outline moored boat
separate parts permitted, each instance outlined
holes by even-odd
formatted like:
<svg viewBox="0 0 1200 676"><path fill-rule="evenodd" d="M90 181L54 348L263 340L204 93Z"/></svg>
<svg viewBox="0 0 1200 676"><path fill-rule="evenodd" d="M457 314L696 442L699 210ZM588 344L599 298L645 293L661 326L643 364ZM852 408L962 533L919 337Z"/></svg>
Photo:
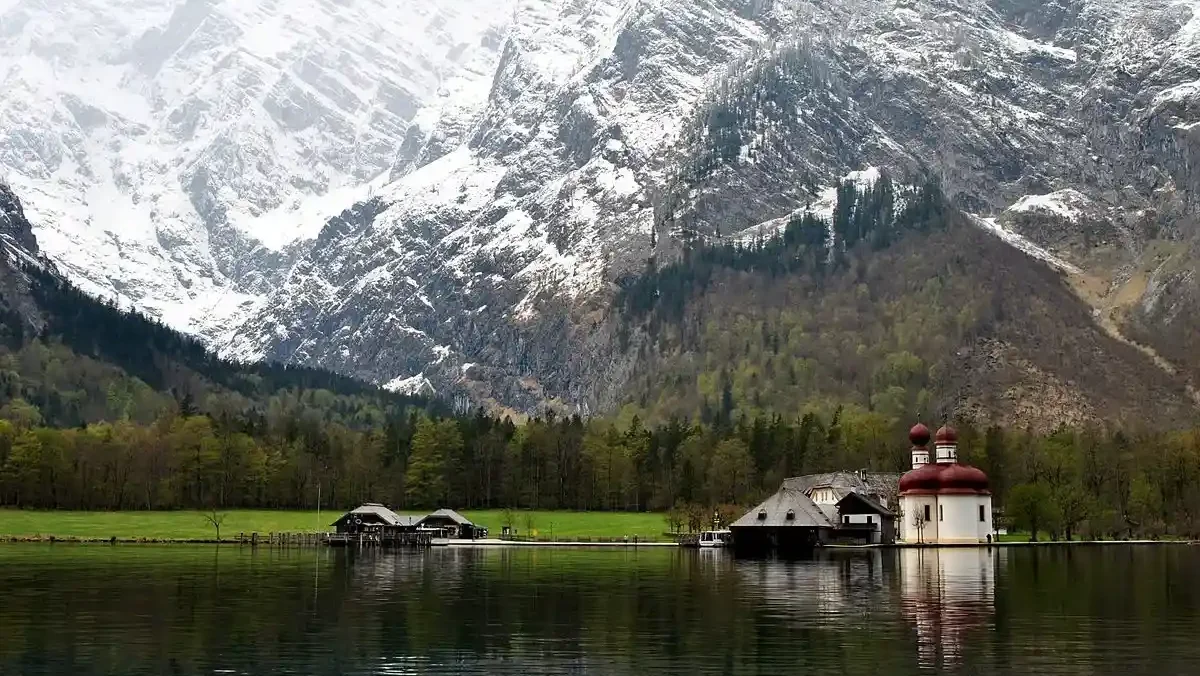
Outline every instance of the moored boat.
<svg viewBox="0 0 1200 676"><path fill-rule="evenodd" d="M712 548L721 548L730 546L732 539L732 534L730 530L713 530L701 532L698 543L699 547L703 549Z"/></svg>

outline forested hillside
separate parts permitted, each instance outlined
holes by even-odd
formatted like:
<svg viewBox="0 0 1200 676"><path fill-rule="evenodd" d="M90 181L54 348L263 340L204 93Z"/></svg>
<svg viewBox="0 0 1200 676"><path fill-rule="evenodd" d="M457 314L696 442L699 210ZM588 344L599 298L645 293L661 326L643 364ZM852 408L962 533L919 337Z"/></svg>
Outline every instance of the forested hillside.
<svg viewBox="0 0 1200 676"><path fill-rule="evenodd" d="M809 410L829 412L844 404L889 424L894 420L963 418L1049 432L1062 424L1156 420L1179 427L1194 422L1197 411L1182 380L1164 371L1138 350L1106 335L1059 271L1005 244L947 205L936 182L922 181L914 188L899 188L885 175L866 187L848 182L839 187L830 223L802 209L780 232L748 241L694 245L678 258L625 282L618 297L627 336L642 336L639 375L629 387L632 408L654 422L682 415L710 423L719 416L799 415Z"/></svg>
<svg viewBox="0 0 1200 676"><path fill-rule="evenodd" d="M359 446L362 435L400 426L418 411L434 416L447 412L444 404L394 394L357 380L319 370L268 363L236 364L218 358L200 343L141 315L89 297L65 280L41 254L19 200L6 185L0 185L0 419L0 504L110 508L155 508L241 503L301 505L303 492L323 478L343 448ZM284 499L258 491L248 498L236 488L253 485L264 473L287 477L292 490Z"/></svg>

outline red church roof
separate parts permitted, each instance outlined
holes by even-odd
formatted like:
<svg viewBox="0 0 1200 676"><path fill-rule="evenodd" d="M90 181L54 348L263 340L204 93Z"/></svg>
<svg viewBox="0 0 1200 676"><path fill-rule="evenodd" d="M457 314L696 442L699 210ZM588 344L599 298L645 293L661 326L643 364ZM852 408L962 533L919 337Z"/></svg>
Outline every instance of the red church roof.
<svg viewBox="0 0 1200 676"><path fill-rule="evenodd" d="M990 494L989 479L983 471L971 466L957 463L935 463L928 464L904 474L900 479L899 486L900 495L949 495L953 494L968 495L972 494L983 495Z"/></svg>
<svg viewBox="0 0 1200 676"><path fill-rule="evenodd" d="M958 438L956 429L948 425L945 425L938 430L935 437L935 444L952 444L956 443Z"/></svg>
<svg viewBox="0 0 1200 676"><path fill-rule="evenodd" d="M920 447L926 446L929 442L932 436L928 427L920 422L911 428L909 435L910 442L915 446Z"/></svg>

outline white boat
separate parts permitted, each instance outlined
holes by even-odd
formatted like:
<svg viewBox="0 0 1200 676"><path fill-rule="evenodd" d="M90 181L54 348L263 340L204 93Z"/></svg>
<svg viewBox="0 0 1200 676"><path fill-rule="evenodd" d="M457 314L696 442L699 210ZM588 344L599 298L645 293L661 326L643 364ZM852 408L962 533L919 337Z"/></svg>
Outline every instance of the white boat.
<svg viewBox="0 0 1200 676"><path fill-rule="evenodd" d="M730 546L732 541L732 532L729 530L715 530L711 531L703 531L700 535L698 544L700 548L720 548Z"/></svg>

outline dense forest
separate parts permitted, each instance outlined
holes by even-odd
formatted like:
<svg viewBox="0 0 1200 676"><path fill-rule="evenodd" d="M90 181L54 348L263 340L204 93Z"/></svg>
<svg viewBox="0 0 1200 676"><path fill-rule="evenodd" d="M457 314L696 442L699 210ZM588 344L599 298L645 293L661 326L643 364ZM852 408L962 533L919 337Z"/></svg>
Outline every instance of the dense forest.
<svg viewBox="0 0 1200 676"><path fill-rule="evenodd" d="M947 205L937 182L927 178L914 187L896 186L885 171L876 181L862 185L847 181L837 187L829 221L807 209L796 212L780 231L748 241L693 244L679 259L661 266L651 260L644 274L623 280L616 300L628 325L648 332L654 349L643 356L645 378L633 387L637 408L651 421L680 415L711 424L717 415L796 415L813 408L830 412L841 403L853 403L888 417L944 417L951 412L938 409L934 397L939 374L936 361L969 334L995 304L988 290L973 288L973 280L953 274L953 269L913 248L914 238L935 233L944 236L962 217ZM877 270L892 256L898 257L914 278Z"/></svg>
<svg viewBox="0 0 1200 676"><path fill-rule="evenodd" d="M132 378L155 390L172 392L181 397L200 397L206 390L221 389L249 397L255 397L286 389L325 389L343 394L382 397L389 396L370 384L324 370L266 362L247 364L235 363L219 358L198 340L180 333L139 313L125 310L90 297L49 268L23 264L21 271L30 277L30 290L44 324L36 336L27 335L29 330L22 317L10 313L0 327L0 336L9 350L18 350L31 338L62 344L81 357L115 366ZM69 400L53 400L53 391L48 391L43 406L61 425L85 421L88 416Z"/></svg>
<svg viewBox="0 0 1200 676"><path fill-rule="evenodd" d="M440 417L415 408L375 426L312 418L314 407L336 408L314 391L309 399L280 397L265 417L218 413L186 416L173 409L147 425L125 419L66 430L40 426L38 408L20 399L9 402L0 413L0 503L20 507L91 509L143 509L265 507L314 508L319 484L326 507L376 500L402 509L435 507L624 510L662 510L749 504L776 489L784 477L838 469L904 470L910 461L902 423L851 406L826 417L813 412L798 418L718 419L712 426L676 421L646 428L636 416L628 421L549 417L518 425L484 415ZM1016 526L1061 535L1200 535L1200 431L1169 433L1065 427L1048 435L994 427L980 429L964 423L960 429L960 458L988 471L999 504Z"/></svg>

